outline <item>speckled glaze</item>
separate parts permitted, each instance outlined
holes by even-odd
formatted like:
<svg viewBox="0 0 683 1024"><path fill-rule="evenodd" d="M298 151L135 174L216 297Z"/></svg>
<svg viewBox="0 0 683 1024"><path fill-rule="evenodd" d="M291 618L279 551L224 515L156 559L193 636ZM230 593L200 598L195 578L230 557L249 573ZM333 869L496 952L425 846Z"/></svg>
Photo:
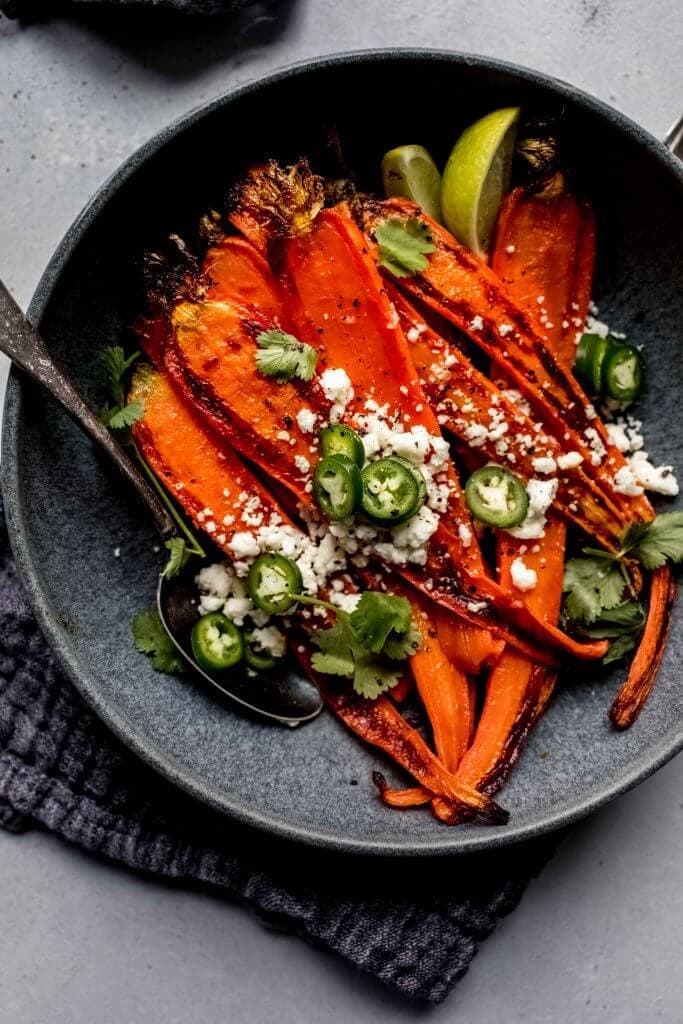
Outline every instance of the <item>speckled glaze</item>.
<svg viewBox="0 0 683 1024"><path fill-rule="evenodd" d="M670 641L654 691L639 721L624 735L612 730L605 715L623 674L573 665L500 798L512 815L506 828L443 828L426 813L390 812L375 799L369 773L377 766L398 782L395 771L327 714L297 731L268 727L241 716L187 681L157 675L131 647L130 615L153 600L158 558L153 527L116 475L48 396L12 373L4 418L2 479L12 546L41 625L71 678L109 726L150 764L199 798L232 816L282 836L349 852L409 855L462 852L508 844L569 824L640 781L674 755L683 745L680 681L683 634L681 602L676 606ZM97 399L98 351L122 336L139 303L138 257L172 230L183 234L209 205L221 207L229 182L246 163L273 153L286 160L315 149L322 124L337 124L349 159L369 187L378 187L379 158L384 150L402 141L424 141L441 161L460 127L493 107L513 104L563 114L580 178L595 200L599 219L599 263L595 292L603 317L647 349L647 391L637 412L645 423L650 453L656 461L680 462L682 381L680 239L683 235L683 175L680 164L657 141L618 113L569 87L532 72L480 58L441 52L386 51L345 55L299 65L232 92L172 125L135 154L101 189L64 238L42 279L29 311L55 353L91 402ZM367 98L401 95L401 104L384 104L379 118ZM443 124L443 103L424 102L425 96L448 97L448 125Z"/></svg>

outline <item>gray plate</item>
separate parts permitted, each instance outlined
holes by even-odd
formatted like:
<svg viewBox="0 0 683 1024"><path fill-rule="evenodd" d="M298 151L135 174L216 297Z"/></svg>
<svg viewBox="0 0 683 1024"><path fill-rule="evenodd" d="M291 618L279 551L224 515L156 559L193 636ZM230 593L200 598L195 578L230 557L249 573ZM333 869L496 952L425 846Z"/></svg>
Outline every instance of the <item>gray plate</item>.
<svg viewBox="0 0 683 1024"><path fill-rule="evenodd" d="M680 602L656 688L641 718L627 734L616 734L605 716L624 669L601 675L586 666L569 666L568 677L533 736L501 799L512 813L507 828L444 828L424 812L390 812L374 797L369 774L377 766L399 781L380 755L363 747L328 714L300 730L282 730L249 721L188 682L157 675L130 646L130 615L152 601L159 558L151 549L156 540L143 514L79 432L42 392L11 374L4 419L2 479L12 546L39 621L71 679L111 729L164 775L209 804L241 820L285 837L340 850L388 854L451 853L510 844L572 822L640 781L674 755L682 746L680 680L683 634ZM451 53L389 51L348 55L299 65L242 88L183 118L140 149L101 189L64 238L42 279L29 310L56 354L93 402L97 401L98 351L121 336L139 306L138 256L173 230L183 233L209 205L221 205L229 182L245 163L272 153L286 159L315 150L321 124L336 121L348 146L348 158L370 187L375 187L382 151L403 141L424 141L441 161L461 126L495 106L518 104L562 114L579 178L594 197L599 219L599 262L596 293L603 317L647 348L647 391L639 409L653 459L673 462L681 433L683 292L679 270L683 215L681 167L656 140L616 112L564 84L509 65ZM382 102L380 110L367 100L401 96L401 104Z"/></svg>

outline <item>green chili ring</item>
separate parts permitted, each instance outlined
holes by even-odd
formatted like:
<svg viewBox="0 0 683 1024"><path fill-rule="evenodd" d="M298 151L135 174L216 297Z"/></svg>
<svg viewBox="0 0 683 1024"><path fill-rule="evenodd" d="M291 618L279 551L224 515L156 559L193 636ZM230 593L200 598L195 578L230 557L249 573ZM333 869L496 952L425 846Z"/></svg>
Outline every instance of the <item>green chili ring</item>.
<svg viewBox="0 0 683 1024"><path fill-rule="evenodd" d="M191 648L196 663L202 668L210 672L226 670L239 663L244 655L244 641L240 630L221 612L213 612L203 616L194 624L191 634Z"/></svg>
<svg viewBox="0 0 683 1024"><path fill-rule="evenodd" d="M638 397L642 388L642 357L636 348L630 345L622 345L615 348L607 355L604 366L604 388L607 395L613 399L624 402L631 401Z"/></svg>
<svg viewBox="0 0 683 1024"><path fill-rule="evenodd" d="M466 500L469 508L476 519L488 526L507 529L520 525L526 517L529 501L527 492L523 482L518 476L505 468L495 465L487 465L475 471L468 479L465 490Z"/></svg>
<svg viewBox="0 0 683 1024"><path fill-rule="evenodd" d="M415 469L402 459L391 456L367 464L361 474L363 490L362 495L362 508L372 523L385 527L392 527L405 523L417 513L423 503L420 484Z"/></svg>
<svg viewBox="0 0 683 1024"><path fill-rule="evenodd" d="M277 657L262 649L255 644L252 633L247 633L244 637L244 656L247 665L256 671L269 671L275 668L282 663L284 659Z"/></svg>
<svg viewBox="0 0 683 1024"><path fill-rule="evenodd" d="M297 600L296 596L302 593L303 581L300 569L292 560L276 553L266 553L258 556L251 565L247 580L247 588L252 601L261 610L269 614L283 614L290 611L296 606Z"/></svg>
<svg viewBox="0 0 683 1024"><path fill-rule="evenodd" d="M328 519L335 521L344 520L351 516L360 504L362 490L361 475L357 465L349 458L343 455L334 455L322 458L315 468L313 480L313 492L318 506Z"/></svg>
<svg viewBox="0 0 683 1024"><path fill-rule="evenodd" d="M321 430L320 435L320 444L322 457L327 457L339 455L345 456L361 469L365 461L365 451L362 439L358 433L350 427L343 424L333 424Z"/></svg>

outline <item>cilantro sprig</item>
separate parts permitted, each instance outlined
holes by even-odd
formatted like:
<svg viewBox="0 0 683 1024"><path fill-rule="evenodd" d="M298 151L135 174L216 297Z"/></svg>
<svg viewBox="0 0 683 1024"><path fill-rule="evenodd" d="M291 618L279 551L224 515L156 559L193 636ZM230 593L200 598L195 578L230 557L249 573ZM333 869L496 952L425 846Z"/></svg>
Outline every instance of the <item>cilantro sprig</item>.
<svg viewBox="0 0 683 1024"><path fill-rule="evenodd" d="M166 674L177 674L182 672L185 667L184 661L164 628L156 608L139 612L133 619L131 625L135 649L149 657L153 667L156 671Z"/></svg>
<svg viewBox="0 0 683 1024"><path fill-rule="evenodd" d="M126 431L144 415L144 403L139 397L127 402L125 392L125 379L128 372L140 356L140 352L136 351L126 358L123 350L119 345L106 348L102 354L102 364L108 392L108 400L100 411L100 419L111 430L117 432Z"/></svg>
<svg viewBox="0 0 683 1024"><path fill-rule="evenodd" d="M615 553L586 546L582 550L584 556L571 559L566 563L563 586L564 595L563 618L577 624L584 634L594 638L613 640L603 661L607 663L617 660L633 649L645 621L643 609L635 597L635 590L629 568L629 560L637 560L646 570L660 568L668 561L679 563L683 560L683 510L660 514L650 522L636 522L629 525L622 538L619 550Z"/></svg>
<svg viewBox="0 0 683 1024"><path fill-rule="evenodd" d="M425 269L428 265L427 255L436 250L428 225L417 218L404 219L398 218L389 218L376 228L374 234L379 246L379 265L387 269L396 277L403 278Z"/></svg>
<svg viewBox="0 0 683 1024"><path fill-rule="evenodd" d="M260 332L256 339L258 349L255 357L258 370L265 375L273 377L281 381L289 380L297 377L306 381L310 380L315 372L317 361L317 354L314 348L307 344L299 341L296 337L279 329L273 329Z"/></svg>
<svg viewBox="0 0 683 1024"><path fill-rule="evenodd" d="M413 624L410 603L404 598L369 590L362 595L354 611L350 613L326 602L306 596L300 598L301 602L322 606L335 615L336 621L330 628L315 631L310 638L319 649L312 657L312 666L322 674L341 676L351 679L355 691L365 698L374 699L395 686L403 676L403 668L400 663L419 649L421 638Z"/></svg>

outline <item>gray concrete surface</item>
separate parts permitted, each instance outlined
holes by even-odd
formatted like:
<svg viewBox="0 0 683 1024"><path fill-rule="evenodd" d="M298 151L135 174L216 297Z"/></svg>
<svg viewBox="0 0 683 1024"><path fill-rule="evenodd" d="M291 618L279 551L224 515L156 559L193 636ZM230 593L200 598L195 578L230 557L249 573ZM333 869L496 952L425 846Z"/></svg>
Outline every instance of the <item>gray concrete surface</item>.
<svg viewBox="0 0 683 1024"><path fill-rule="evenodd" d="M0 930L0 1021L15 1024L175 1024L201 1024L219 1019L260 1024L276 1017L281 1024L341 1024L379 1020L525 1024L642 1024L683 1021L683 878L682 759L636 790L575 830L515 912L485 945L467 977L444 1006L427 1011L406 1005L334 959L269 931L243 911L210 897L165 887L87 858L46 835L0 836L0 876L3 891ZM92 191L139 143L169 120L234 83L286 62L319 53L372 45L440 45L499 56L535 66L572 81L616 105L661 136L683 104L682 15L678 0L571 0L562 5L537 0L467 3L462 0L293 0L275 24L242 40L222 21L198 30L153 28L135 37L129 23L61 20L24 29L0 20L0 272L24 306L55 244Z"/></svg>

